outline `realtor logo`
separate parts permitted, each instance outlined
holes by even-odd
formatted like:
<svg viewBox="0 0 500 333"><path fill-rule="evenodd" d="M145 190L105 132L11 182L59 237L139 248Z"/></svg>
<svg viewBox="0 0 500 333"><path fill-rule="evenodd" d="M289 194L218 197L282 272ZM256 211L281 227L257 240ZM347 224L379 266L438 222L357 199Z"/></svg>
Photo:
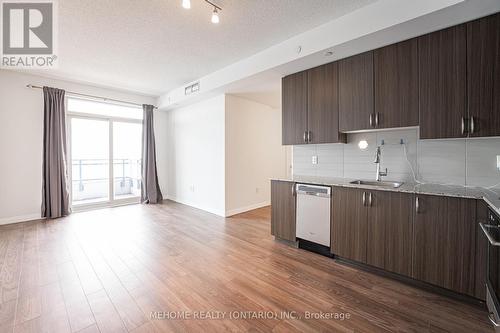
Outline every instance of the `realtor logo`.
<svg viewBox="0 0 500 333"><path fill-rule="evenodd" d="M11 1L2 1L2 66L7 67L54 67L54 63L57 58L54 54L54 37L55 33L54 24L54 1L29 2Z"/></svg>

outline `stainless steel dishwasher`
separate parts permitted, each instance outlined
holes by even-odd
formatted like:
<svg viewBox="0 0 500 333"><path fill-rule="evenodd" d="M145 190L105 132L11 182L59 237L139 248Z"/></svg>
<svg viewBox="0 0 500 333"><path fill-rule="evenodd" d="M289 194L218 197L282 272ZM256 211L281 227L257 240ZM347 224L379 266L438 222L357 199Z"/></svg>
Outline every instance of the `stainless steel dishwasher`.
<svg viewBox="0 0 500 333"><path fill-rule="evenodd" d="M331 203L331 188L326 186L322 186L302 184L296 184L297 203L296 204L296 237L299 238L299 247L303 247L318 252L329 255L330 239L330 225ZM314 247L315 243L324 247L328 247L328 252L326 248ZM306 241L301 244L301 239ZM308 244L309 242L314 244Z"/></svg>

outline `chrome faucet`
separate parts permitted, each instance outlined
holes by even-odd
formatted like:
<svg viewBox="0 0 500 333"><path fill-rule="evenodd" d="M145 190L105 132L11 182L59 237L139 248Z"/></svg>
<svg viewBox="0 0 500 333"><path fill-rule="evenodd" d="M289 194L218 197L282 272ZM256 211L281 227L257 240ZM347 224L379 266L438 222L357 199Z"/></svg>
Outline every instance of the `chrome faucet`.
<svg viewBox="0 0 500 333"><path fill-rule="evenodd" d="M386 167L385 172L380 171L381 150L381 149L380 145L379 147L378 145L376 149L375 159L374 163L376 164L376 181L381 181L381 177L384 176L384 177L387 176L387 169Z"/></svg>

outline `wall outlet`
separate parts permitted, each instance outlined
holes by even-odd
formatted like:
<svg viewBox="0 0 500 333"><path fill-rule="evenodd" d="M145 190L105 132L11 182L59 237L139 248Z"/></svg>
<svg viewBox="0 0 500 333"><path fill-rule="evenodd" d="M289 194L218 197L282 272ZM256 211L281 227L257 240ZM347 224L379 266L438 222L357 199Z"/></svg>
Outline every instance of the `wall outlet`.
<svg viewBox="0 0 500 333"><path fill-rule="evenodd" d="M259 193L260 190L257 186L255 189L255 193Z"/></svg>
<svg viewBox="0 0 500 333"><path fill-rule="evenodd" d="M500 172L500 155L497 155L497 168Z"/></svg>
<svg viewBox="0 0 500 333"><path fill-rule="evenodd" d="M313 157L312 155L312 164L314 165L318 164L318 156L314 155Z"/></svg>

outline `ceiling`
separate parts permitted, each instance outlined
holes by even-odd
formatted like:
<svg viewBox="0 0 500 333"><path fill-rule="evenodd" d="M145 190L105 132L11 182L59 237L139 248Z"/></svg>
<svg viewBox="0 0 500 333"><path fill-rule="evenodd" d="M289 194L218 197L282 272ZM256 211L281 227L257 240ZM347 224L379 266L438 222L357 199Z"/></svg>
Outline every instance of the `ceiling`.
<svg viewBox="0 0 500 333"><path fill-rule="evenodd" d="M376 0L221 0L213 1L222 7L220 25L210 23L211 7L202 0L192 0L192 9L186 10L181 7L181 0L151 0L147 1L127 0L58 0L58 54L59 68L41 73L50 76L133 91L156 96L215 71L285 40L376 1Z"/></svg>

